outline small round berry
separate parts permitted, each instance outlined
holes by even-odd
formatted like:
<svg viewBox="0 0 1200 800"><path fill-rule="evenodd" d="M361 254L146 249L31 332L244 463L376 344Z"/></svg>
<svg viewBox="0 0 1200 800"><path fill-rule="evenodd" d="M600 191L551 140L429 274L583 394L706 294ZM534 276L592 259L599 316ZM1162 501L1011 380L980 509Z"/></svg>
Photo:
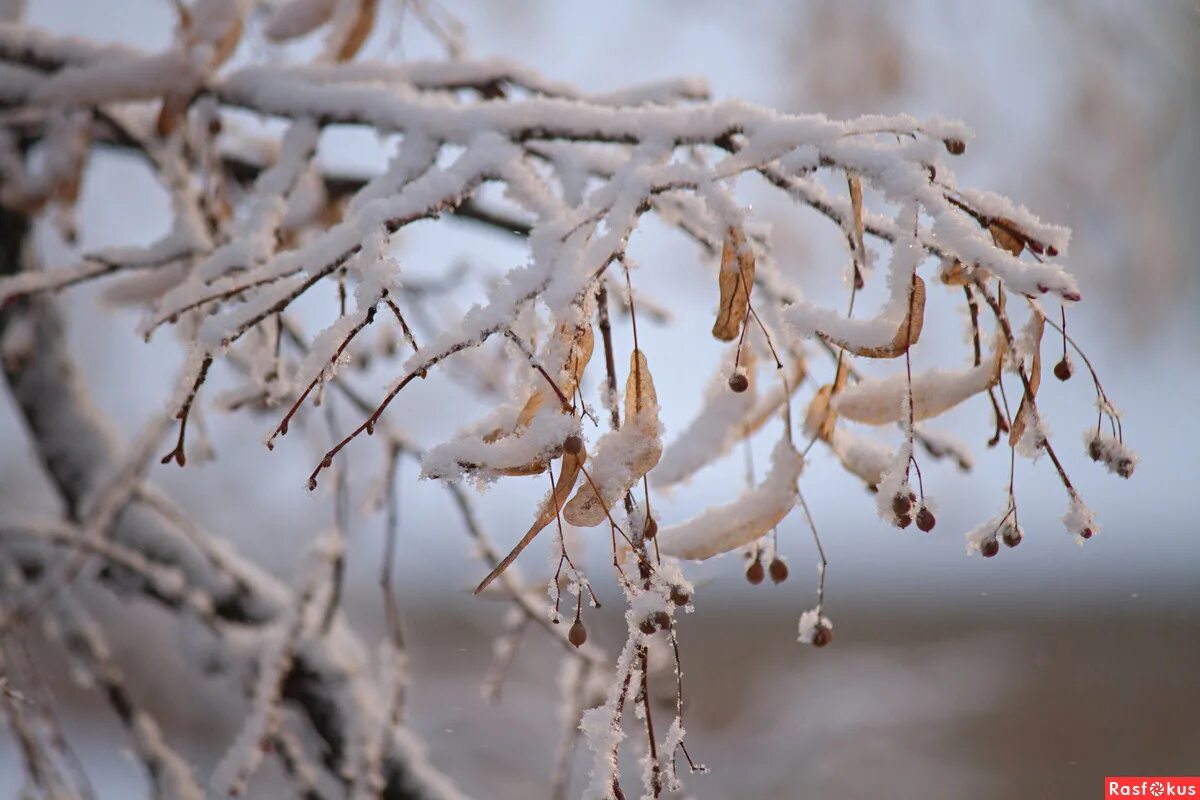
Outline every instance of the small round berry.
<svg viewBox="0 0 1200 800"><path fill-rule="evenodd" d="M770 577L774 584L779 584L787 580L789 574L789 570L785 562L778 558L773 558L768 567Z"/></svg>
<svg viewBox="0 0 1200 800"><path fill-rule="evenodd" d="M1099 438L1092 438L1088 444L1088 453L1090 458L1094 461L1100 461L1103 457L1103 450L1101 442Z"/></svg>
<svg viewBox="0 0 1200 800"><path fill-rule="evenodd" d="M827 626L823 624L818 624L814 630L812 637L812 645L816 647L824 647L831 643L833 637L832 630Z"/></svg>
<svg viewBox="0 0 1200 800"><path fill-rule="evenodd" d="M1064 382L1070 379L1073 373L1073 368L1068 358L1064 356L1061 360L1057 362L1054 368L1054 374L1057 379Z"/></svg>
<svg viewBox="0 0 1200 800"><path fill-rule="evenodd" d="M1048 256L1052 257L1056 257L1058 254L1058 249L1051 245L1047 245L1045 249Z"/></svg>
<svg viewBox="0 0 1200 800"><path fill-rule="evenodd" d="M932 530L936 523L936 519L934 515L928 508L923 506L918 512L915 518L916 524L919 530L923 532L928 532Z"/></svg>
<svg viewBox="0 0 1200 800"><path fill-rule="evenodd" d="M746 578L750 584L755 585L761 584L765 576L765 570L760 560L756 559L748 567L745 574Z"/></svg>
<svg viewBox="0 0 1200 800"><path fill-rule="evenodd" d="M908 514L902 514L897 516L894 522L899 528L904 529L908 527L912 522L912 517Z"/></svg>
<svg viewBox="0 0 1200 800"><path fill-rule="evenodd" d="M576 435L571 435L566 438L563 447L564 451L570 455L577 456L583 451L584 445L582 438Z"/></svg>
<svg viewBox="0 0 1200 800"><path fill-rule="evenodd" d="M1093 532L1091 528L1085 528L1081 531L1080 536L1084 539L1089 539L1093 536Z"/></svg>
<svg viewBox="0 0 1200 800"><path fill-rule="evenodd" d="M646 539L651 539L655 538L658 532L658 525L656 521L653 517L649 517L646 521L643 531L643 537Z"/></svg>
<svg viewBox="0 0 1200 800"><path fill-rule="evenodd" d="M676 606L686 606L690 601L690 595L679 586L672 586L670 593L670 598Z"/></svg>
<svg viewBox="0 0 1200 800"><path fill-rule="evenodd" d="M908 514L911 509L912 503L908 496L898 493L893 497L892 508L896 516Z"/></svg>
<svg viewBox="0 0 1200 800"><path fill-rule="evenodd" d="M581 647L587 641L587 634L586 629L580 620L576 620L569 629L568 635L568 639L571 644L577 648Z"/></svg>
<svg viewBox="0 0 1200 800"><path fill-rule="evenodd" d="M1019 529L1015 527L1008 527L1003 532L1002 537L1004 544L1010 548L1017 547L1023 539L1023 535Z"/></svg>
<svg viewBox="0 0 1200 800"><path fill-rule="evenodd" d="M656 628L660 630L669 630L672 625L671 615L665 611L658 611L652 615L651 620Z"/></svg>
<svg viewBox="0 0 1200 800"><path fill-rule="evenodd" d="M1116 469L1119 476L1123 478L1129 478L1133 474L1135 463L1131 458L1123 458L1118 461Z"/></svg>
<svg viewBox="0 0 1200 800"><path fill-rule="evenodd" d="M728 383L731 390L737 393L745 392L749 386L749 382L747 377L744 373L737 372L730 376Z"/></svg>
<svg viewBox="0 0 1200 800"><path fill-rule="evenodd" d="M648 617L639 622L639 629L643 634L650 635L654 634L656 630L653 620Z"/></svg>
<svg viewBox="0 0 1200 800"><path fill-rule="evenodd" d="M949 138L944 140L944 145L949 153L956 156L961 155L965 152L966 145L963 140L955 138Z"/></svg>
<svg viewBox="0 0 1200 800"><path fill-rule="evenodd" d="M983 557L987 558L991 558L997 555L1000 549L998 541L994 538L989 538L980 545L980 551Z"/></svg>

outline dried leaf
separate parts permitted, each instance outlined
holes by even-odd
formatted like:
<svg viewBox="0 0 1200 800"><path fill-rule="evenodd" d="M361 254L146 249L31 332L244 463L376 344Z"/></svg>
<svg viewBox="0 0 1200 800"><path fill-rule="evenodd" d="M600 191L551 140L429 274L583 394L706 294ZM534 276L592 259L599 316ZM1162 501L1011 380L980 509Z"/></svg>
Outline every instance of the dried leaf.
<svg viewBox="0 0 1200 800"><path fill-rule="evenodd" d="M474 591L475 595L481 593L498 577L502 574L539 533L556 518L574 487L587 456L586 449L581 449L579 453L574 455L564 450L559 475L551 492L541 503L539 514L527 532L514 547L480 583Z"/></svg>
<svg viewBox="0 0 1200 800"><path fill-rule="evenodd" d="M848 378L848 366L840 361L834 382L820 387L814 396L807 409L804 428L807 434L830 443L839 414L832 406L833 398L844 389Z"/></svg>
<svg viewBox="0 0 1200 800"><path fill-rule="evenodd" d="M1001 219L996 222L989 224L988 229L995 244L1015 256L1020 256L1024 248L1024 238L1014 233L1015 227L1010 220Z"/></svg>
<svg viewBox="0 0 1200 800"><path fill-rule="evenodd" d="M559 342L564 343L565 355L562 368L558 372L559 389L568 400L574 393L591 358L594 350L594 334L590 325L586 324L570 330L565 326L560 326L558 333ZM549 396L555 402L559 402L557 394L552 387L546 385L543 380L528 400L518 416L514 431L523 430L529 423Z"/></svg>
<svg viewBox="0 0 1200 800"><path fill-rule="evenodd" d="M987 390L998 382L1006 348L1003 336L997 336L993 358L979 366L960 371L932 370L913 375L911 383L913 419L920 420L939 415L974 395ZM852 421L873 425L891 424L901 420L904 398L910 389L905 372L884 378L864 380L842 392L832 403L833 412Z"/></svg>
<svg viewBox="0 0 1200 800"><path fill-rule="evenodd" d="M862 187L860 176L848 173L849 192L854 222L855 269L858 270L860 265L865 259L864 223L863 214Z"/></svg>
<svg viewBox="0 0 1200 800"><path fill-rule="evenodd" d="M607 432L598 444L589 474L565 508L563 515L571 524L581 527L591 527L604 522L612 505L657 464L662 454L657 399L652 376L643 352L635 349L631 355L630 373L626 382L625 404L626 414L625 424L620 430Z"/></svg>
<svg viewBox="0 0 1200 800"><path fill-rule="evenodd" d="M719 288L720 294L718 315L711 334L720 341L731 341L738 337L748 311L750 291L755 277L755 260L752 248L739 227L729 227L724 243L719 278Z"/></svg>
<svg viewBox="0 0 1200 800"><path fill-rule="evenodd" d="M962 262L956 259L948 266L943 267L940 273L940 279L945 285L956 286L966 286L972 283L971 278Z"/></svg>
<svg viewBox="0 0 1200 800"><path fill-rule="evenodd" d="M1033 331L1033 338L1035 345L1029 377L1029 391L1024 393L1017 413L1012 424L1009 437L1010 446L1015 446L1025 432L1037 392L1040 388L1041 372L1041 343L1045 327L1045 318L1034 310L1032 319Z"/></svg>
<svg viewBox="0 0 1200 800"><path fill-rule="evenodd" d="M918 343L923 327L926 296L925 282L918 276L914 276L914 282L910 295L910 300L906 315L900 324L895 335L889 344L883 347L858 346L834 337L827 337L831 343L856 355L872 358L895 358L905 353L909 347Z"/></svg>

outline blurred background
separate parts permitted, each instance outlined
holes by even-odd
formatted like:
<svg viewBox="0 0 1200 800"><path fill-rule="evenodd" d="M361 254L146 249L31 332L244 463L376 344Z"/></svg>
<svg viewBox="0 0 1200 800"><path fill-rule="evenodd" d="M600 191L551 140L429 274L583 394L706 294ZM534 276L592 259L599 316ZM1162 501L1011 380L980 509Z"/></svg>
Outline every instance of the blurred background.
<svg viewBox="0 0 1200 800"><path fill-rule="evenodd" d="M1102 533L1079 549L1058 521L1067 503L1049 463L1017 464L1024 544L991 560L966 556L963 533L1002 509L1008 451L989 451L990 406L978 398L937 423L971 444L977 463L969 476L944 463L922 462L926 487L939 500L938 527L925 537L880 522L863 487L817 447L802 481L830 558L826 608L837 629L834 645L818 651L795 642L796 617L815 602L815 551L798 514L780 526L780 549L792 565L790 581L749 586L735 555L698 566L696 612L680 622L691 752L714 770L686 781L700 798L1100 797L1104 775L1183 775L1200 773L1200 536L1193 490L1200 467L1200 281L1198 277L1200 12L1194 2L694 2L571 4L539 0L442 0L463 22L471 54L514 58L595 92L682 74L707 77L717 98L738 97L791 112L937 114L966 121L977 135L954 165L960 183L995 190L1074 230L1069 263L1086 298L1070 315L1071 332L1087 351L1124 416L1126 439L1143 457L1131 482L1120 481L1086 459L1081 436L1094 410L1087 377L1047 382L1039 396L1073 480L1097 513ZM407 720L430 744L432 760L477 798L544 797L561 726L556 714L558 649L532 632L514 664L499 705L479 693L504 610L469 594L484 572L443 492L402 467L402 533L397 568L413 671ZM285 579L332 513L331 496L304 492L304 479L327 442L321 418L270 454L259 443L275 419L206 415L215 461L182 469L156 467L152 476L209 528ZM114 621L119 658L145 703L163 715L167 735L207 773L242 721L239 686L199 676L178 628L153 609L95 597ZM699 251L682 238L651 222L635 241L637 288L675 312L671 326L643 325L670 441L695 413L721 350L686 345L706 335L715 298ZM170 396L182 350L167 331L145 345L134 333L138 314L110 308L90 286L65 295L73 340L97 402L130 437ZM37 238L51 268L103 245L153 241L168 225L164 193L134 159L104 153L91 161L80 209L80 242L73 251L47 227ZM414 275L436 275L462 263L473 284L432 312L451 315L478 296L480 284L520 261L523 253L499 235L445 221L407 228L396 254ZM816 215L751 190L756 218L771 222L784 273L824 302L840 302L845 255L836 230ZM166 0L29 0L28 21L55 31L154 48L169 42L175 12ZM102 797L123 797L140 783L139 765L122 757L101 703L69 687L65 667L48 650L34 655L62 688L69 729ZM427 446L489 408L462 383L437 375L406 394L389 414ZM0 508L54 510L9 397L0 394ZM351 532L349 613L370 642L383 634L376 582L383 523L364 515ZM740 492L744 462L737 452L655 505L668 522ZM524 531L543 483L513 479L479 498L491 536L505 548ZM435 55L437 47L400 5L384 2L389 11L365 55L400 59ZM614 653L622 637L621 605L604 569L607 536L583 543L603 608L588 619L591 636ZM930 313L944 318L914 353L919 365L956 364L964 351L950 293L934 292ZM320 159L332 169L377 169L387 152L372 134L338 130L324 139ZM20 783L16 747L0 739L0 796L14 796ZM379 467L364 447L351 463L352 479L367 484ZM545 575L544 542L520 561L527 575ZM765 466L773 431L754 439L755 457ZM813 358L815 385L828 381L833 366ZM617 324L618 353L629 348L627 320ZM359 384L377 390L389 377L383 373ZM272 55L261 43L241 57ZM214 374L210 398L229 382ZM329 309L312 308L314 330ZM255 791L271 797L269 773Z"/></svg>

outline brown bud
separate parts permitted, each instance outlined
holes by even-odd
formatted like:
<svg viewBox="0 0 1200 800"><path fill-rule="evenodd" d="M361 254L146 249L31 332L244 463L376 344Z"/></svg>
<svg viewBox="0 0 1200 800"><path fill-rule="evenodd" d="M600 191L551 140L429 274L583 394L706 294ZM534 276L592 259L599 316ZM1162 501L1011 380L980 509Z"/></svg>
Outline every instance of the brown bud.
<svg viewBox="0 0 1200 800"><path fill-rule="evenodd" d="M1047 245L1045 249L1048 256L1053 257L1057 256L1058 252L1057 248L1051 245Z"/></svg>
<svg viewBox="0 0 1200 800"><path fill-rule="evenodd" d="M753 585L758 585L764 580L765 574L764 568L760 560L756 559L748 567L745 574L749 583Z"/></svg>
<svg viewBox="0 0 1200 800"><path fill-rule="evenodd" d="M818 624L814 630L811 644L816 647L824 647L831 643L833 637L832 630L824 624Z"/></svg>
<svg viewBox="0 0 1200 800"><path fill-rule="evenodd" d="M923 532L928 532L932 530L936 523L936 519L933 513L926 507L922 506L919 510L915 518L916 524L919 530Z"/></svg>
<svg viewBox="0 0 1200 800"><path fill-rule="evenodd" d="M731 390L737 393L745 392L748 388L749 384L748 379L745 374L738 372L730 376L728 383Z"/></svg>
<svg viewBox="0 0 1200 800"><path fill-rule="evenodd" d="M892 504L892 509L896 516L908 514L911 508L911 501L908 496L901 493L897 493L894 498Z"/></svg>
<svg viewBox="0 0 1200 800"><path fill-rule="evenodd" d="M904 529L908 527L912 522L912 517L908 514L902 514L897 516L894 522L899 528Z"/></svg>
<svg viewBox="0 0 1200 800"><path fill-rule="evenodd" d="M670 598L676 606L686 606L690 601L690 595L679 586L673 586L670 591Z"/></svg>
<svg viewBox="0 0 1200 800"><path fill-rule="evenodd" d="M1055 366L1053 371L1056 378L1064 382L1070 379L1073 373L1073 368L1071 363L1065 355Z"/></svg>
<svg viewBox="0 0 1200 800"><path fill-rule="evenodd" d="M655 538L658 532L658 525L656 521L653 517L648 517L643 530L643 537L646 539L651 539Z"/></svg>
<svg viewBox="0 0 1200 800"><path fill-rule="evenodd" d="M577 619L570 628L568 634L568 639L571 644L577 648L581 647L587 641L587 634L586 629L580 620Z"/></svg>
<svg viewBox="0 0 1200 800"><path fill-rule="evenodd" d="M994 538L989 538L980 545L980 551L983 557L987 558L991 558L997 555L999 551L999 542Z"/></svg>
<svg viewBox="0 0 1200 800"><path fill-rule="evenodd" d="M956 156L961 155L965 152L965 142L960 139L954 138L948 138L943 141L946 148L949 153Z"/></svg>
<svg viewBox="0 0 1200 800"><path fill-rule="evenodd" d="M785 562L778 558L773 558L769 565L769 574L773 583L778 584L782 583L788 578L789 570Z"/></svg>
<svg viewBox="0 0 1200 800"><path fill-rule="evenodd" d="M584 444L582 438L576 435L572 435L567 437L564 443L563 448L565 452L573 456L577 456L583 450Z"/></svg>

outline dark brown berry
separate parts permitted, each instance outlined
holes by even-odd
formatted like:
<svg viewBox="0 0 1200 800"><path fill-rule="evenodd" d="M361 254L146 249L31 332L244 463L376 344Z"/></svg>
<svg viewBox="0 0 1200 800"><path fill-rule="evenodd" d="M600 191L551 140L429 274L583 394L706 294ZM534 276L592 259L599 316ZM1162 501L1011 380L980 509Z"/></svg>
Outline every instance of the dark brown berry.
<svg viewBox="0 0 1200 800"><path fill-rule="evenodd" d="M936 519L934 515L928 508L923 506L919 510L915 518L916 524L919 530L923 532L928 532L932 530L936 523Z"/></svg>
<svg viewBox="0 0 1200 800"><path fill-rule="evenodd" d="M648 617L639 622L639 629L643 634L650 635L654 634L656 630L653 620Z"/></svg>
<svg viewBox="0 0 1200 800"><path fill-rule="evenodd" d="M1054 374L1057 379L1064 382L1070 379L1073 373L1073 367L1068 359L1065 355L1054 367Z"/></svg>
<svg viewBox="0 0 1200 800"><path fill-rule="evenodd" d="M831 643L833 637L832 630L824 624L818 624L814 630L812 637L812 645L816 647L824 647Z"/></svg>
<svg viewBox="0 0 1200 800"><path fill-rule="evenodd" d="M564 443L563 448L565 452L571 455L576 456L582 452L584 445L582 438L576 435L572 435L567 437Z"/></svg>
<svg viewBox="0 0 1200 800"><path fill-rule="evenodd" d="M756 559L748 567L745 574L749 583L753 585L758 585L764 580L765 574L765 570L760 560Z"/></svg>
<svg viewBox="0 0 1200 800"><path fill-rule="evenodd" d="M897 517L908 514L911 509L911 500L905 494L897 493L894 498L892 504L893 511Z"/></svg>
<svg viewBox="0 0 1200 800"><path fill-rule="evenodd" d="M1051 245L1047 245L1045 249L1048 256L1055 257L1059 254L1057 248Z"/></svg>
<svg viewBox="0 0 1200 800"><path fill-rule="evenodd" d="M736 393L740 393L744 392L748 389L749 383L748 378L743 374L739 372L731 375L728 382L730 389Z"/></svg>
<svg viewBox="0 0 1200 800"><path fill-rule="evenodd" d="M1131 458L1123 458L1118 461L1116 469L1118 475L1123 478L1130 478L1134 471L1135 463Z"/></svg>
<svg viewBox="0 0 1200 800"><path fill-rule="evenodd" d="M955 138L949 138L944 140L944 144L948 152L952 155L958 156L964 154L966 145L963 140Z"/></svg>
<svg viewBox="0 0 1200 800"><path fill-rule="evenodd" d="M1080 534L1083 539L1090 539L1093 535L1092 529L1088 528L1084 528Z"/></svg>
<svg viewBox="0 0 1200 800"><path fill-rule="evenodd" d="M669 630L672 625L671 615L665 611L658 611L652 615L651 620L656 628L659 630Z"/></svg>
<svg viewBox="0 0 1200 800"><path fill-rule="evenodd" d="M908 514L901 514L895 519L895 523L899 528L904 529L908 527L912 522L912 517Z"/></svg>
<svg viewBox="0 0 1200 800"><path fill-rule="evenodd" d="M775 558L769 563L769 575L774 584L779 584L787 580L789 574L789 570L785 562L781 559Z"/></svg>
<svg viewBox="0 0 1200 800"><path fill-rule="evenodd" d="M1021 531L1015 527L1005 528L1002 537L1005 545L1011 548L1018 546L1021 542L1023 538Z"/></svg>
<svg viewBox="0 0 1200 800"><path fill-rule="evenodd" d="M1094 461L1100 461L1103 456L1103 451L1100 439L1099 438L1095 438L1089 441L1088 450L1089 457Z"/></svg>
<svg viewBox="0 0 1200 800"><path fill-rule="evenodd" d="M643 537L646 539L654 539L658 532L658 525L656 521L653 517L648 517L643 530Z"/></svg>
<svg viewBox="0 0 1200 800"><path fill-rule="evenodd" d="M690 595L679 586L673 586L670 591L670 598L676 606L686 606L690 601Z"/></svg>
<svg viewBox="0 0 1200 800"><path fill-rule="evenodd" d="M993 538L989 538L982 543L980 547L980 551L983 557L987 558L991 558L997 555L1000 549L998 541Z"/></svg>
<svg viewBox="0 0 1200 800"><path fill-rule="evenodd" d="M570 628L568 634L568 639L571 644L577 648L582 646L587 641L587 634L586 629L580 620L577 619Z"/></svg>

